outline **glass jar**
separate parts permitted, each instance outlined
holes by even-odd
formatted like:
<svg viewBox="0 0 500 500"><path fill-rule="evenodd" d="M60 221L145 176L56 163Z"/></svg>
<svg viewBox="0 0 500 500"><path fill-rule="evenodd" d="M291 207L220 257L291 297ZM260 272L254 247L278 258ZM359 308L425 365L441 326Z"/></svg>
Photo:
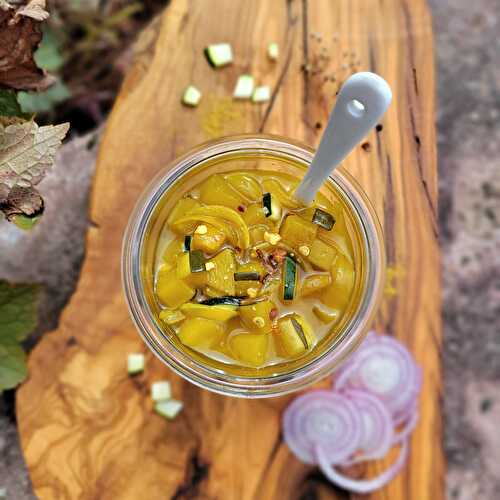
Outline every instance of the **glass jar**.
<svg viewBox="0 0 500 500"><path fill-rule="evenodd" d="M354 307L335 335L335 339L312 356L291 364L289 370L255 376L242 376L220 367L213 367L188 353L159 324L154 310L153 277L156 243L168 213L169 194L178 182L197 172L212 169L217 172L228 170L237 162L265 160L267 167L271 161L273 169L301 177L315 155L312 149L298 142L277 136L263 135L245 135L225 138L200 145L162 169L146 188L132 212L124 238L122 258L122 277L125 294L131 316L139 332L148 346L164 363L181 376L200 387L222 394L249 398L278 396L304 388L334 371L362 341L372 319L381 296L385 266L385 256L382 233L374 210L367 197L355 180L341 168L336 169L322 190L342 197L357 225L361 253L356 258L356 272L359 292Z"/></svg>

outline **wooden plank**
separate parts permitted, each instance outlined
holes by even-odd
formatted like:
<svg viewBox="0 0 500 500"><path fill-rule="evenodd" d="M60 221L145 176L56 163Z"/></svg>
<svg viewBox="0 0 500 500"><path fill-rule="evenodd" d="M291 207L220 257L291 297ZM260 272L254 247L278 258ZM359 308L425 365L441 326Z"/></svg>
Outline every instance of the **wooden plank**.
<svg viewBox="0 0 500 500"><path fill-rule="evenodd" d="M254 1L214 0L210 2L172 1L164 14L140 40L136 58L111 115L100 151L93 191L85 260L78 287L55 332L45 336L29 358L30 378L18 392L17 407L21 440L36 494L42 499L216 498L220 499L315 498L354 498L333 488L313 469L298 462L280 439L280 413L289 398L260 401L242 401L211 394L177 378L148 353L146 375L131 379L126 374L126 353L146 350L129 319L120 285L120 251L123 231L135 200L153 175L179 153L204 140L233 133L262 131L277 133L317 144L340 81L354 70L373 70L388 80L394 92L394 101L378 132L371 133L364 148L359 148L344 162L347 169L359 179L376 206L385 231L390 269L388 291L375 325L403 340L414 352L425 373L420 423L413 437L410 460L403 473L371 499L416 500L443 498L444 461L441 449L440 391L441 377L439 354L441 344L439 262L436 223L437 182L434 119L434 79L431 23L425 0ZM161 377L172 381L174 395L187 403L183 415L170 423L153 414L147 386ZM273 100L265 106L233 102L230 97L236 77L246 71L274 87ZM231 41L236 55L235 65L215 72L201 55L208 42ZM183 109L178 100L185 86L192 83L204 89L203 101L198 109ZM265 49L269 41L278 41L283 51L277 66L266 60ZM323 46L330 58L320 73L314 74ZM386 465L379 462L356 472L371 475ZM300 69L304 65L313 67L309 75ZM337 81L324 81L333 73Z"/></svg>

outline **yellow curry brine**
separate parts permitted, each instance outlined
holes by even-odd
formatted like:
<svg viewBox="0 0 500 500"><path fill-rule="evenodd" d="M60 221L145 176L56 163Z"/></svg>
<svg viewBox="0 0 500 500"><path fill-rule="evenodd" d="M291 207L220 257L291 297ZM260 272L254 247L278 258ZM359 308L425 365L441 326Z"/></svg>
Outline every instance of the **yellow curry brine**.
<svg viewBox="0 0 500 500"><path fill-rule="evenodd" d="M155 295L160 306L159 321L167 329L173 329L183 345L202 355L209 365L211 360L243 367L262 368L300 358L311 352L342 318L350 300L355 281L354 243L346 219L346 212L341 203L320 195L313 206L304 207L291 196L298 180L285 173L241 170L212 175L180 196L171 209L161 236L155 274Z"/></svg>

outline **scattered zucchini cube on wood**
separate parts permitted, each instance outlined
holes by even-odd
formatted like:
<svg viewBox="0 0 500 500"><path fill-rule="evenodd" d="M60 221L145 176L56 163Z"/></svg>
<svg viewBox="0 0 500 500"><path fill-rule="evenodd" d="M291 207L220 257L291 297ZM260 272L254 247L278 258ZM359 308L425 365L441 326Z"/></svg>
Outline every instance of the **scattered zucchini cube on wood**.
<svg viewBox="0 0 500 500"><path fill-rule="evenodd" d="M310 252L308 256L309 261L316 267L322 270L326 271L330 270L334 262L338 252L333 247L328 245L319 239L315 239L310 248Z"/></svg>
<svg viewBox="0 0 500 500"><path fill-rule="evenodd" d="M144 354L140 353L130 353L127 358L127 362L128 374L132 375L137 374L143 372L145 364L145 358Z"/></svg>
<svg viewBox="0 0 500 500"><path fill-rule="evenodd" d="M261 366L266 362L269 340L269 333L241 333L232 337L229 342L230 349L235 357L237 359L243 363L255 367Z"/></svg>
<svg viewBox="0 0 500 500"><path fill-rule="evenodd" d="M225 329L222 322L210 319L198 317L194 317L192 318L187 318L182 324L179 331L179 338L183 344L194 349L203 348L213 348L217 346L223 338Z"/></svg>
<svg viewBox="0 0 500 500"><path fill-rule="evenodd" d="M297 215L288 215L282 224L280 230L280 234L285 242L289 244L293 248L297 249L301 246L311 246L317 235L318 226Z"/></svg>
<svg viewBox="0 0 500 500"><path fill-rule="evenodd" d="M265 333L270 332L272 328L271 311L277 307L271 300L263 300L265 301L258 302L254 304L241 306L239 312L242 322L249 330L256 331L260 333Z"/></svg>
<svg viewBox="0 0 500 500"><path fill-rule="evenodd" d="M232 96L236 99L250 99L252 96L254 88L254 78L249 75L240 75L238 79Z"/></svg>
<svg viewBox="0 0 500 500"><path fill-rule="evenodd" d="M231 249L227 248L218 253L218 254L207 262L208 277L207 284L209 287L220 292L224 295L235 295L235 285L234 274L236 270L236 262L234 254Z"/></svg>
<svg viewBox="0 0 500 500"><path fill-rule="evenodd" d="M271 97L271 91L269 86L260 86L256 87L252 96L252 102L256 103L260 103L269 101Z"/></svg>
<svg viewBox="0 0 500 500"><path fill-rule="evenodd" d="M199 103L201 99L202 95L200 91L194 86L190 84L185 90L182 99L182 103L187 106L192 107L196 107Z"/></svg>
<svg viewBox="0 0 500 500"><path fill-rule="evenodd" d="M333 309L337 309L341 310L346 307L350 299L354 286L355 276L353 264L342 254L338 254L337 258L332 268L332 284L324 289L323 293L321 295L321 299L324 304Z"/></svg>
<svg viewBox="0 0 500 500"><path fill-rule="evenodd" d="M161 416L170 420L174 419L180 412L183 408L183 403L177 400L169 399L170 400L161 401L157 402L154 407L155 412Z"/></svg>
<svg viewBox="0 0 500 500"><path fill-rule="evenodd" d="M278 338L281 346L287 355L291 356L295 356L303 353L310 349L314 344L315 338L310 325L303 317L297 314L293 314L282 318L278 321L279 330L279 334Z"/></svg>
<svg viewBox="0 0 500 500"><path fill-rule="evenodd" d="M238 208L244 201L243 197L225 180L223 176L216 174L211 176L203 182L200 188L200 201L208 205L222 205L237 210Z"/></svg>
<svg viewBox="0 0 500 500"><path fill-rule="evenodd" d="M171 398L171 386L169 381L156 381L151 386L151 399L156 402L163 401L167 400Z"/></svg>
<svg viewBox="0 0 500 500"><path fill-rule="evenodd" d="M268 45L267 52L267 54L269 59L274 62L278 60L279 54L279 45L275 42L273 42Z"/></svg>
<svg viewBox="0 0 500 500"><path fill-rule="evenodd" d="M208 61L211 66L217 68L225 66L233 62L233 57L232 48L229 43L217 43L215 44L211 44L206 47L204 51L206 57Z"/></svg>
<svg viewBox="0 0 500 500"><path fill-rule="evenodd" d="M172 269L166 272L159 272L157 276L156 289L156 294L161 304L170 308L176 308L193 298L195 293L195 289L189 285L183 280L177 278L177 269Z"/></svg>

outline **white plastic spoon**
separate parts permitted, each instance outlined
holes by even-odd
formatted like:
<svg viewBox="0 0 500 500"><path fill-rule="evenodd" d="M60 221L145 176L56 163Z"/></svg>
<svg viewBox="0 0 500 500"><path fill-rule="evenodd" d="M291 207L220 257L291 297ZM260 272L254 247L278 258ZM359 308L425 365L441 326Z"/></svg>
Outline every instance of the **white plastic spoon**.
<svg viewBox="0 0 500 500"><path fill-rule="evenodd" d="M294 193L295 197L306 204L310 204L321 186L332 172L352 150L370 131L385 113L392 99L392 93L390 87L382 77L370 72L359 72L347 79L341 89L316 153L306 174Z"/></svg>

